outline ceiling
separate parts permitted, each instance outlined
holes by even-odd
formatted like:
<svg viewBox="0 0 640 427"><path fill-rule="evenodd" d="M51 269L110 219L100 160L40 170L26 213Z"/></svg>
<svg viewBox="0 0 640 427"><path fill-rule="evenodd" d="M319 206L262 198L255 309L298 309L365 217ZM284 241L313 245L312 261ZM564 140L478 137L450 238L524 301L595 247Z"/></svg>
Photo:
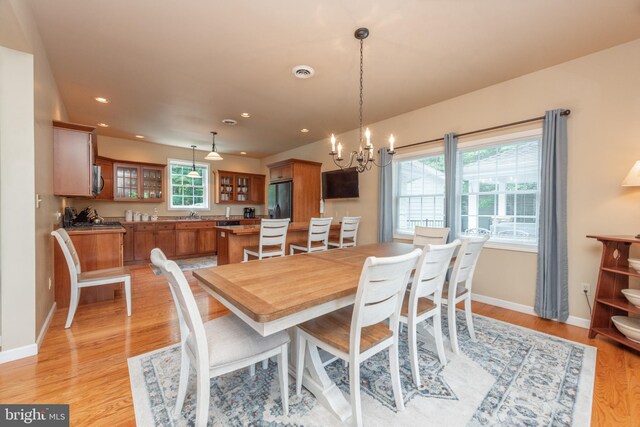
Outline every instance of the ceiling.
<svg viewBox="0 0 640 427"><path fill-rule="evenodd" d="M352 32L364 25L372 32L364 45L365 125L607 48L640 37L640 3L636 0L482 0L326 0L218 1L204 0L27 0L31 7L71 121L91 125L104 121L110 128L98 128L101 135L133 139L136 134L144 135L146 141L187 147L194 143L202 150L211 146L210 130L219 132L216 140L220 153L248 152L248 156L261 157L283 151L358 127L358 75L359 45ZM306 81L294 78L290 69L299 63L313 66L317 74ZM112 102L105 105L93 101L94 96L108 97ZM227 117L239 122L233 128L220 123ZM239 116L243 111L252 114L247 120Z"/></svg>

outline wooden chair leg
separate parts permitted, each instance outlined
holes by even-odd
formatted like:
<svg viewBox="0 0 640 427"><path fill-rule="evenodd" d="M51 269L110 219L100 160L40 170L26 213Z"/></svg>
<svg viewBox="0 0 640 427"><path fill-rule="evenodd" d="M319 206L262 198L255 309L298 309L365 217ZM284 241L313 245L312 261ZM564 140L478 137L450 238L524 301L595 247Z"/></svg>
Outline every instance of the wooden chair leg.
<svg viewBox="0 0 640 427"><path fill-rule="evenodd" d="M441 365L446 365L447 363L446 357L444 349L440 311L438 311L434 317L432 318L433 320L434 337L435 339L437 351ZM439 306L438 310L440 310Z"/></svg>
<svg viewBox="0 0 640 427"><path fill-rule="evenodd" d="M457 355L459 354L459 350L457 337L456 320L456 311L455 304L448 304L448 317L449 335L451 347L454 353Z"/></svg>
<svg viewBox="0 0 640 427"><path fill-rule="evenodd" d="M414 384L419 388L421 385L419 367L417 349L417 329L415 324L408 324L408 340L410 353L410 357L411 367ZM393 377L393 371L392 374Z"/></svg>
<svg viewBox="0 0 640 427"><path fill-rule="evenodd" d="M177 395L176 405L174 410L174 414L177 418L181 414L184 403L188 383L190 363L189 358L184 349L182 349L181 354L181 363L179 385Z"/></svg>
<svg viewBox="0 0 640 427"><path fill-rule="evenodd" d="M71 292L68 312L67 319L65 324L65 328L69 328L71 326L75 313L77 309L80 297L80 289L77 287L72 287Z"/></svg>
<svg viewBox="0 0 640 427"><path fill-rule="evenodd" d="M472 311L471 301L470 294L465 300L464 304L467 327L469 332L470 338L474 341L476 341L476 338L473 324Z"/></svg>
<svg viewBox="0 0 640 427"><path fill-rule="evenodd" d="M131 317L131 303L132 305L131 298L131 278L127 277L124 282L125 292L125 296L127 308L127 315Z"/></svg>
<svg viewBox="0 0 640 427"><path fill-rule="evenodd" d="M197 389L196 414L195 427L206 427L208 422L208 418L210 395L210 385L209 372L197 372Z"/></svg>
<svg viewBox="0 0 640 427"><path fill-rule="evenodd" d="M359 427L363 426L362 417L360 387L360 367L357 360L350 360L349 372L350 390L350 398L352 410L352 418L351 416L352 425Z"/></svg>
<svg viewBox="0 0 640 427"><path fill-rule="evenodd" d="M403 400L401 384L400 379L398 350L397 337L396 342L391 346L389 348L389 352L390 370L392 382L392 388L393 388L396 405L398 411L402 411L405 409Z"/></svg>
<svg viewBox="0 0 640 427"><path fill-rule="evenodd" d="M284 344L281 348L281 352L277 356L278 369L278 373L280 386L281 396L283 411L284 415L288 415L289 411L288 398L289 393L288 378L288 345Z"/></svg>
<svg viewBox="0 0 640 427"><path fill-rule="evenodd" d="M296 376L296 393L299 397L301 394L302 382L304 370L304 366L306 346L306 340L298 330L297 333L297 353Z"/></svg>
<svg viewBox="0 0 640 427"><path fill-rule="evenodd" d="M243 253L243 262L245 262L249 260L249 256L247 252L245 250Z"/></svg>

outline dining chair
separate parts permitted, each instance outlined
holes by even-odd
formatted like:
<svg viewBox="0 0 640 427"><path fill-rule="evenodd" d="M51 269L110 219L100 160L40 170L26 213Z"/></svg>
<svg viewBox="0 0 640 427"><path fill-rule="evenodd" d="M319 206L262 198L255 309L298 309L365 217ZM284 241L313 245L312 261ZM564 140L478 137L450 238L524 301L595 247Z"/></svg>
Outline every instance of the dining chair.
<svg viewBox="0 0 640 427"><path fill-rule="evenodd" d="M397 410L404 410L399 371L398 346L398 328L400 311L409 276L422 252L418 247L408 254L385 258L368 257L365 262L360 277L354 305L346 307L301 324L296 328L297 350L296 392L300 396L304 366L306 345L316 346L349 363L350 394L352 413L352 423L358 426L362 426L362 417L360 393L360 364L372 356L388 348L391 379Z"/></svg>
<svg viewBox="0 0 640 427"><path fill-rule="evenodd" d="M415 245L421 245L423 246L429 244L441 245L447 243L447 238L449 234L449 228L438 228L417 226L415 227L413 243Z"/></svg>
<svg viewBox="0 0 640 427"><path fill-rule="evenodd" d="M455 261L452 270L449 282L445 284L442 297L442 301L447 304L448 312L448 316L449 336L452 349L455 354L459 354L459 346L457 337L456 320L456 304L463 301L468 332L472 340L476 340L473 324L471 301L473 278L478 259L482 249L490 236L486 235L482 237L467 237L463 239Z"/></svg>
<svg viewBox="0 0 640 427"><path fill-rule="evenodd" d="M344 248L347 247L355 247L357 243L357 235L359 224L361 217L359 216L357 217L343 217L341 225L340 233L338 241L329 240L328 245L332 247Z"/></svg>
<svg viewBox="0 0 640 427"><path fill-rule="evenodd" d="M333 218L311 218L309 227L307 240L302 244L290 244L290 255L294 255L295 251L306 252L308 253L318 251L323 251L328 249L328 241L331 224Z"/></svg>
<svg viewBox="0 0 640 427"><path fill-rule="evenodd" d="M181 337L181 366L176 405L174 411L175 416L180 416L186 395L190 365L194 366L196 373L196 415L195 426L203 427L207 426L210 398L210 379L240 369L252 366L262 360L277 356L279 383L284 414L288 415L288 352L289 335L284 331L263 337L232 313L203 323L193 294L184 274L175 262L168 260L160 249L154 248L151 253L151 262L162 271L170 287L178 313Z"/></svg>
<svg viewBox="0 0 640 427"><path fill-rule="evenodd" d="M70 300L65 329L70 327L78 307L82 288L112 284L124 282L127 315L131 317L131 278L129 268L125 266L95 270L83 273L81 269L80 261L73 243L67 231L63 228L59 228L51 232L60 246L68 267L70 279Z"/></svg>
<svg viewBox="0 0 640 427"><path fill-rule="evenodd" d="M286 239L290 218L284 219L262 219L261 223L259 239L259 245L249 246L244 248L244 254L243 261L248 261L250 255L260 259L278 256L286 256L285 249Z"/></svg>
<svg viewBox="0 0 640 427"><path fill-rule="evenodd" d="M410 354L411 368L414 382L417 388L421 385L418 359L417 342L417 328L419 324L429 318L433 318L434 338L439 359L442 366L447 363L444 348L441 324L441 295L447 272L453 255L456 249L461 243L459 239L449 244L439 245L428 244L424 247L423 252L418 261L411 289L405 295L400 314L400 322L408 325L408 339Z"/></svg>

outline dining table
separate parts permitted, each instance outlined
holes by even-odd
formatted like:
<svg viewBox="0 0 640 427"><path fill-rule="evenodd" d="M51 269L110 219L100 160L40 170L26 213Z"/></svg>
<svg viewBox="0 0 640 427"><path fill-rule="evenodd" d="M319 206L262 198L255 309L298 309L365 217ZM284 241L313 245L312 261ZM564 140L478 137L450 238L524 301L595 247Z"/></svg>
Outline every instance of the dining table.
<svg viewBox="0 0 640 427"><path fill-rule="evenodd" d="M251 327L262 336L267 336L284 330L288 331L291 338L289 349L289 372L295 377L297 359L296 355L295 326L347 306L354 304L357 289L363 265L368 257L386 257L406 254L418 247L407 243L392 242L388 243L367 244L355 247L329 250L225 265L195 270L193 274L203 289ZM344 422L351 418L351 407L349 402L326 373L324 366L326 359L313 344L309 343L306 347L303 386L312 393L321 404Z"/></svg>

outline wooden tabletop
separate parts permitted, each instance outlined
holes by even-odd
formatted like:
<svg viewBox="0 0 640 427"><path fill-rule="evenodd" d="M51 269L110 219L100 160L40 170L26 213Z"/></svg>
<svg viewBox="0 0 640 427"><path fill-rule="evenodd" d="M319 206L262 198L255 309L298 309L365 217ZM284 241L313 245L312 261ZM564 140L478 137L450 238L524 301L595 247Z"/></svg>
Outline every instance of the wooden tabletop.
<svg viewBox="0 0 640 427"><path fill-rule="evenodd" d="M201 283L231 303L252 320L262 323L270 322L296 313L318 305L350 295L355 295L363 264L368 256L385 257L409 253L416 247L411 244L401 243L366 244L355 248L337 249L313 253L267 259L195 270L193 274Z"/></svg>

